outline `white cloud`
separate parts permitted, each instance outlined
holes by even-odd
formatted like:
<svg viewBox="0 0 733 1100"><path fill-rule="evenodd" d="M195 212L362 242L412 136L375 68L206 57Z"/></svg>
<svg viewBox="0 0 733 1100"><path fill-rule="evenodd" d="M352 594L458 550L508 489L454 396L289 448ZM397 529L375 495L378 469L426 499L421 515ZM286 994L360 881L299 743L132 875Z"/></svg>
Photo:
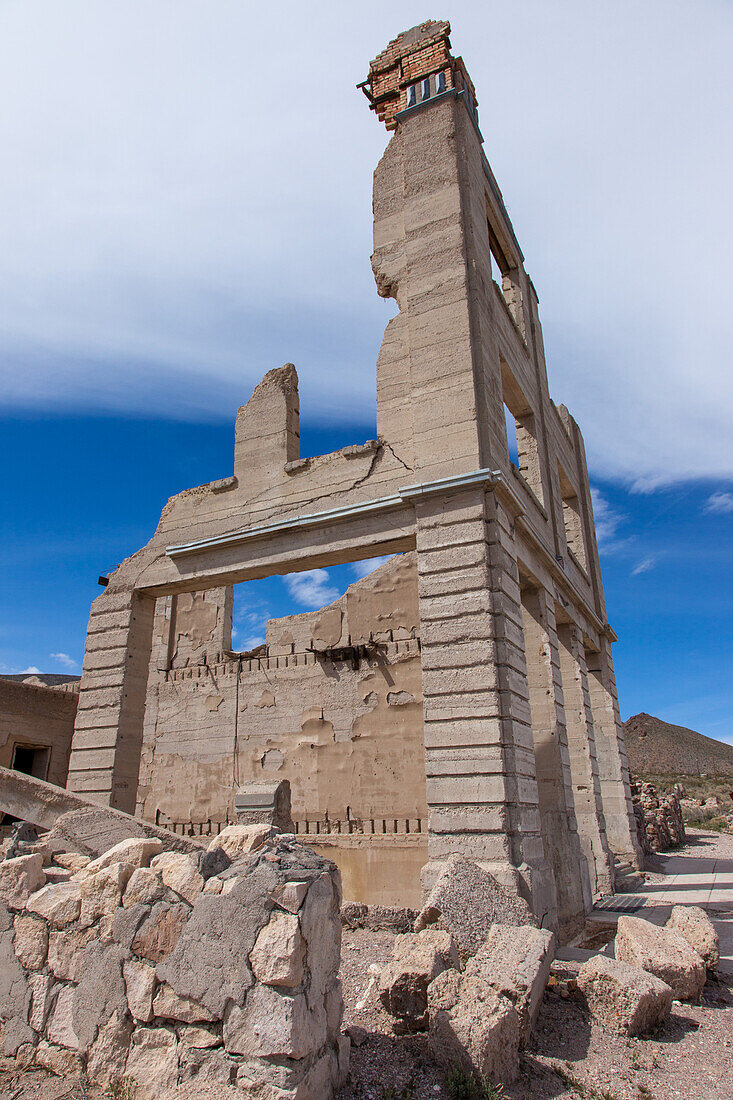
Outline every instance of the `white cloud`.
<svg viewBox="0 0 733 1100"><path fill-rule="evenodd" d="M632 576L640 575L649 571L656 565L657 560L655 556L647 556L639 561L634 567L631 572Z"/></svg>
<svg viewBox="0 0 733 1100"><path fill-rule="evenodd" d="M291 597L302 606L312 609L320 608L336 599L340 594L339 590L333 586L327 569L314 569L290 575L283 578Z"/></svg>
<svg viewBox="0 0 733 1100"><path fill-rule="evenodd" d="M66 653L60 652L49 654L50 658L54 660L64 668L70 671L77 671L79 668L79 663Z"/></svg>
<svg viewBox="0 0 733 1100"><path fill-rule="evenodd" d="M390 309L376 297L368 260L372 247L370 177L388 137L354 86L390 37L425 17L423 4L408 0L396 10L338 3L231 4L228 0L158 0L157 4L25 1L0 8L0 137L6 163L0 182L0 353L6 370L2 401L9 407L140 410L149 415L230 416L268 367L293 359L301 372L304 418L372 417L376 352ZM645 489L693 477L732 476L733 373L726 368L733 336L726 264L733 247L733 221L727 215L733 146L724 142L733 73L729 60L733 5L708 1L701 6L667 1L504 5L467 0L456 9L451 40L476 81L488 156L502 188L540 298L552 393L570 407L582 427L592 468ZM313 105L313 54L328 56L328 94ZM705 260L704 278L684 257L697 255L699 240L716 240ZM272 89L273 111L256 110L265 89Z"/></svg>
<svg viewBox="0 0 733 1100"><path fill-rule="evenodd" d="M591 493L597 542L600 549L608 552L617 546L616 533L618 529L625 521L625 515L613 509L607 499L599 489L591 486Z"/></svg>
<svg viewBox="0 0 733 1100"><path fill-rule="evenodd" d="M351 565L351 569L354 575L360 580L390 560L393 555L384 555L356 562Z"/></svg>
<svg viewBox="0 0 733 1100"><path fill-rule="evenodd" d="M29 675L40 674L41 670L35 666L28 666L27 668L19 670L18 674L23 675L27 674Z"/></svg>
<svg viewBox="0 0 733 1100"><path fill-rule="evenodd" d="M266 639L266 629L264 625L260 631L250 632L240 630L236 627L232 627L232 640L233 646L236 642L237 647L240 651L245 652L265 643Z"/></svg>
<svg viewBox="0 0 733 1100"><path fill-rule="evenodd" d="M733 513L733 493L720 491L712 494L708 499L703 507L703 512L714 514L728 514Z"/></svg>

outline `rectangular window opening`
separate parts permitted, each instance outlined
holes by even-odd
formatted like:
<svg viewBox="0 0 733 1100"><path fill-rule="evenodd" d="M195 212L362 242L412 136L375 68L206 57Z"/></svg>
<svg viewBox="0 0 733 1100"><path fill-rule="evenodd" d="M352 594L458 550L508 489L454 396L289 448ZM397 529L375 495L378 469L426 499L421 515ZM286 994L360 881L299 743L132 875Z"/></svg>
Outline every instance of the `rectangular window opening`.
<svg viewBox="0 0 733 1100"><path fill-rule="evenodd" d="M583 569L587 571L587 559L583 529L582 511L578 495L572 483L563 468L558 463L558 472L560 484L563 516L567 546Z"/></svg>
<svg viewBox="0 0 733 1100"><path fill-rule="evenodd" d="M505 422L509 457L540 504L544 507L544 497L541 466L535 424L535 418L530 405L520 389L507 365L502 360L502 384Z"/></svg>

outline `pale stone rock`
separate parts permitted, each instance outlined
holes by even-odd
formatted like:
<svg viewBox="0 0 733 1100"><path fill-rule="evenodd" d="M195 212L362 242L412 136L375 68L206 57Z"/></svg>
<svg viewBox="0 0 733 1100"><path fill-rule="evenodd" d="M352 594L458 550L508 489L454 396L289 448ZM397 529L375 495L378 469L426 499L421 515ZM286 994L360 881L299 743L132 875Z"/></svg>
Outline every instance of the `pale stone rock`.
<svg viewBox="0 0 733 1100"><path fill-rule="evenodd" d="M56 978L62 981L78 982L80 979L79 968L84 948L89 942L95 938L95 931L92 927L88 929L70 928L62 931L51 931L49 938L48 955L48 964L49 968Z"/></svg>
<svg viewBox="0 0 733 1100"><path fill-rule="evenodd" d="M103 917L111 917L116 909L121 903L122 895L134 869L130 864L114 863L92 872L93 862L75 877L81 888L81 911L78 924L83 928L89 927Z"/></svg>
<svg viewBox="0 0 733 1100"><path fill-rule="evenodd" d="M199 873L195 860L191 857L182 853L166 852L155 857L151 862L151 869L159 874L164 884L192 904L203 889L204 881L203 876Z"/></svg>
<svg viewBox="0 0 733 1100"><path fill-rule="evenodd" d="M34 1040L34 1034L27 1023L31 997L27 977L16 956L13 945L13 915L6 905L0 903L0 1006L3 1023L2 1035L3 1049L7 1055L14 1055L20 1046Z"/></svg>
<svg viewBox="0 0 733 1100"><path fill-rule="evenodd" d="M41 1040L35 1050L35 1064L60 1077L73 1077L79 1075L82 1067L78 1056L70 1050L50 1043L45 1040Z"/></svg>
<svg viewBox="0 0 733 1100"><path fill-rule="evenodd" d="M231 825L224 828L210 843L208 847L209 852L220 847L233 861L249 854L262 847L273 832L271 824L253 824L251 825Z"/></svg>
<svg viewBox="0 0 733 1100"><path fill-rule="evenodd" d="M87 1075L92 1082L105 1088L109 1088L113 1081L124 1078L133 1026L133 1022L125 1015L120 1015L116 1010L100 1026L97 1035L88 1052L86 1065Z"/></svg>
<svg viewBox="0 0 733 1100"><path fill-rule="evenodd" d="M68 870L73 874L84 869L91 861L89 856L71 852L61 852L54 855L54 860L59 866Z"/></svg>
<svg viewBox="0 0 733 1100"><path fill-rule="evenodd" d="M497 992L507 997L514 1005L519 1017L522 1046L528 1042L540 1009L555 950L555 937L549 930L538 929L531 925L510 926L492 925L486 942L466 964L465 974L482 978Z"/></svg>
<svg viewBox="0 0 733 1100"><path fill-rule="evenodd" d="M50 1043L75 1051L80 1049L79 1038L74 1026L73 1013L73 1005L76 987L69 985L58 988L46 1027L46 1037Z"/></svg>
<svg viewBox="0 0 733 1100"><path fill-rule="evenodd" d="M156 982L155 971L154 967L137 959L124 959L123 966L123 974L129 1011L135 1020L144 1023L150 1022L153 1017L153 996Z"/></svg>
<svg viewBox="0 0 733 1100"><path fill-rule="evenodd" d="M248 994L244 1010L231 1003L225 1015L223 1034L225 1050L252 1058L286 1057L300 1059L321 1048L326 1037L325 1014L310 1013L305 995L286 996L267 986L257 985Z"/></svg>
<svg viewBox="0 0 733 1100"><path fill-rule="evenodd" d="M336 890L329 874L324 872L310 885L300 912L301 929L307 943L307 963L311 978L309 997L321 997L330 986L339 969L341 948L340 884L337 880Z"/></svg>
<svg viewBox="0 0 733 1100"><path fill-rule="evenodd" d="M659 978L672 988L675 998L682 1000L692 1000L700 995L706 980L706 966L702 959L679 932L666 928L660 928L640 918L623 915L619 918L615 946L616 957L621 961L640 968Z"/></svg>
<svg viewBox="0 0 733 1100"><path fill-rule="evenodd" d="M223 1041L221 1033L214 1027L208 1027L200 1025L189 1025L179 1029L179 1042L185 1047L195 1049L210 1049L221 1045Z"/></svg>
<svg viewBox="0 0 733 1100"><path fill-rule="evenodd" d="M72 876L72 872L68 870L53 866L48 866L43 868L46 875L46 885L69 882Z"/></svg>
<svg viewBox="0 0 733 1100"><path fill-rule="evenodd" d="M116 943L105 945L93 939L84 949L79 966L80 981L76 988L73 1004L73 1025L82 1050L88 1051L97 1038L99 1028L114 1014L121 1020L127 1015L127 1002L122 970L122 962L126 953Z"/></svg>
<svg viewBox="0 0 733 1100"><path fill-rule="evenodd" d="M223 881L217 876L213 876L205 882L202 893L218 895L222 893Z"/></svg>
<svg viewBox="0 0 733 1100"><path fill-rule="evenodd" d="M135 837L123 840L114 845L87 865L84 870L91 874L117 863L127 864L134 868L147 866L152 858L163 851L163 845L160 839L154 838Z"/></svg>
<svg viewBox="0 0 733 1100"><path fill-rule="evenodd" d="M486 940L492 925L496 923L514 926L537 923L526 902L503 888L489 873L472 860L460 855L451 855L446 862L415 924L416 932L438 922L453 935L462 957L467 958L476 952Z"/></svg>
<svg viewBox="0 0 733 1100"><path fill-rule="evenodd" d="M157 977L168 982L179 995L188 997L204 1005L220 1019L229 1000L241 1005L254 981L248 959L270 907L269 894L277 882L278 872L272 863L264 862L250 869L244 880L232 879L234 886L229 894L217 896L201 894L195 901L191 915L181 933L175 948L164 962L157 966Z"/></svg>
<svg viewBox="0 0 733 1100"><path fill-rule="evenodd" d="M719 962L719 939L718 934L712 922L703 909L695 906L680 906L672 907L671 915L666 923L666 927L680 934L701 957L709 970L713 971L717 969Z"/></svg>
<svg viewBox="0 0 733 1100"><path fill-rule="evenodd" d="M665 982L641 969L603 955L598 955L588 960L580 969L577 978L578 987L584 995L593 1017L610 1030L631 1036L644 1034L657 1029L669 1016L674 992Z"/></svg>
<svg viewBox="0 0 733 1100"><path fill-rule="evenodd" d="M166 983L162 983L155 994L153 1002L153 1016L181 1021L187 1023L211 1022L215 1020L214 1015L201 1005L186 997L181 997Z"/></svg>
<svg viewBox="0 0 733 1100"><path fill-rule="evenodd" d="M153 962L158 963L167 958L174 950L189 918L190 908L184 903L169 904L161 902L155 905L148 916L139 927L132 941L132 951L137 955Z"/></svg>
<svg viewBox="0 0 733 1100"><path fill-rule="evenodd" d="M182 1083L193 1077L192 1087L196 1090L192 1094L179 1085L179 1092L188 1096L200 1096L202 1100L223 1100L224 1097L241 1098L242 1094L230 1086L234 1085L239 1067L236 1061L220 1049L201 1048L185 1045L179 1034L180 1078ZM261 1093L262 1100L289 1100L289 1094Z"/></svg>
<svg viewBox="0 0 733 1100"><path fill-rule="evenodd" d="M122 900L123 907L128 908L135 904L142 904L150 906L161 900L175 900L166 887L157 873L153 870L141 867L135 869L126 887Z"/></svg>
<svg viewBox="0 0 733 1100"><path fill-rule="evenodd" d="M165 1028L151 1028L139 1027L133 1033L127 1060L125 1075L131 1078L138 1086L134 1100L154 1100L167 1089L174 1089L177 1083L178 1069L177 1041L175 1033Z"/></svg>
<svg viewBox="0 0 733 1100"><path fill-rule="evenodd" d="M460 963L454 940L448 932L429 929L416 934L409 933L397 936L394 943L392 959L382 971L378 983L380 1001L387 1012L398 1019L407 1030L419 1030L427 1027L428 985L443 971L450 968L458 970Z"/></svg>
<svg viewBox="0 0 733 1100"><path fill-rule="evenodd" d="M447 972L438 977L429 988L430 1045L437 1060L447 1066L460 1065L467 1074L477 1074L482 1079L493 1082L511 1082L517 1077L519 1065L518 1060L520 1037L520 1026L518 1014L511 1003L479 978L469 977L460 982L460 995L455 1003L450 1005L451 997L446 995L448 989L456 990L456 980Z"/></svg>
<svg viewBox="0 0 733 1100"><path fill-rule="evenodd" d="M26 910L43 918L55 928L59 929L73 922L79 917L81 908L81 889L79 883L67 881L56 884L46 885L32 895L26 903Z"/></svg>
<svg viewBox="0 0 733 1100"><path fill-rule="evenodd" d="M49 938L48 929L44 921L24 912L18 912L15 918L14 925L14 948L17 958L27 970L37 970L46 963Z"/></svg>
<svg viewBox="0 0 733 1100"><path fill-rule="evenodd" d="M305 942L301 932L297 916L275 912L266 926L260 932L250 956L250 962L255 978L268 985L295 988L302 982L304 974L305 954Z"/></svg>
<svg viewBox="0 0 733 1100"><path fill-rule="evenodd" d="M31 1004L28 1022L35 1031L41 1033L44 1028L52 1000L51 994L54 981L50 975L43 973L34 973L28 976L28 984L31 991Z"/></svg>
<svg viewBox="0 0 733 1100"><path fill-rule="evenodd" d="M7 906L13 909L23 909L32 893L41 888L46 881L42 857L40 853L34 853L0 861L0 902L4 902Z"/></svg>
<svg viewBox="0 0 733 1100"><path fill-rule="evenodd" d="M272 899L279 906L289 912L294 914L298 912L305 898L308 888L308 883L292 881L279 884L271 894Z"/></svg>

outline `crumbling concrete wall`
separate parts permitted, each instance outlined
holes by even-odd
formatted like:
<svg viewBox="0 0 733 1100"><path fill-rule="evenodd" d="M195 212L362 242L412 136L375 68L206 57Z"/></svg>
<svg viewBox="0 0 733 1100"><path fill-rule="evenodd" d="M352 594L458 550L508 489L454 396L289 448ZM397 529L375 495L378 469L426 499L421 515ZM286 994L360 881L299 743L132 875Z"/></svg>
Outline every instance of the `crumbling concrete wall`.
<svg viewBox="0 0 733 1100"><path fill-rule="evenodd" d="M342 995L337 975L340 958L340 881L335 865L262 827L252 826L221 838L235 861L231 862L220 848L199 857L164 850L159 839L127 839L94 861L35 845L35 851L0 863L0 1008L5 1052L64 1074L84 1067L91 1082L104 1086L136 1083L135 1097L150 1100L178 1089L190 1100L232 1083L249 1096L326 1100L346 1073L349 1041L341 1037Z"/></svg>
<svg viewBox="0 0 733 1100"><path fill-rule="evenodd" d="M607 621L582 433L566 408L550 399L537 297L499 188L483 149L475 91L461 61L451 54L448 23L429 22L395 39L372 63L364 88L375 110L394 132L374 176L374 271L378 292L400 306L385 332L377 363L377 439L324 456L300 457L298 379L292 363L269 372L236 416L233 474L171 498L149 543L121 565L92 609L69 775L72 788L120 808L174 819L227 811L239 780L267 772L291 780L294 813L338 814L355 848L369 844L376 863L382 840L369 841L372 817L422 819L422 761L428 828L423 884L428 890L455 852L478 861L566 937L582 922L592 894L611 884L614 861L640 862L611 654L613 631ZM392 638L354 670L340 649L344 641L382 632L373 596L271 627L264 655L227 656L226 589L240 581L415 550L419 637ZM370 824L362 834L351 816Z"/></svg>
<svg viewBox="0 0 733 1100"><path fill-rule="evenodd" d="M269 621L264 651L243 658L219 648L195 650L190 637L202 635L199 618L190 613L184 633L177 608L183 597L160 599L156 613L138 792L139 815L175 827L195 826L208 833L235 819L235 788L269 778L288 779L291 788L292 814L298 833L321 839L341 867L349 899L372 902L393 901L396 882L403 904L419 902L419 871L426 858L427 818L416 563L414 553L394 558L349 588L343 597L321 611ZM207 623L231 621L231 593L219 589L206 592ZM381 857L370 859L369 846L379 846ZM185 653L184 667L175 659Z"/></svg>
<svg viewBox="0 0 733 1100"><path fill-rule="evenodd" d="M0 766L9 768L13 766L16 748L31 750L30 766L35 777L65 787L78 698L78 680L56 687L47 686L40 682L21 682L0 677Z"/></svg>

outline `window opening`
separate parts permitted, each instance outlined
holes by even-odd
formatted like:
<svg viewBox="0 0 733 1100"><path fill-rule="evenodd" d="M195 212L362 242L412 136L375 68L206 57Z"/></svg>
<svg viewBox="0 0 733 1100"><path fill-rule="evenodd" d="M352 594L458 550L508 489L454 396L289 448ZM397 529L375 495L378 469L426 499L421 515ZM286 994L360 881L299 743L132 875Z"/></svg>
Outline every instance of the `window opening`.
<svg viewBox="0 0 733 1100"><path fill-rule="evenodd" d="M20 744L16 744L14 748L12 767L13 770L44 780L46 779L50 754L50 746L32 746Z"/></svg>
<svg viewBox="0 0 733 1100"><path fill-rule="evenodd" d="M510 458L538 501L544 508L544 498L542 472L535 423L535 417L530 405L515 380L507 365L502 360L502 385L507 443Z"/></svg>
<svg viewBox="0 0 733 1100"><path fill-rule="evenodd" d="M558 472L560 484L563 516L567 546L583 569L587 569L587 559L583 531L582 512L578 495L568 476L560 465L558 465Z"/></svg>

